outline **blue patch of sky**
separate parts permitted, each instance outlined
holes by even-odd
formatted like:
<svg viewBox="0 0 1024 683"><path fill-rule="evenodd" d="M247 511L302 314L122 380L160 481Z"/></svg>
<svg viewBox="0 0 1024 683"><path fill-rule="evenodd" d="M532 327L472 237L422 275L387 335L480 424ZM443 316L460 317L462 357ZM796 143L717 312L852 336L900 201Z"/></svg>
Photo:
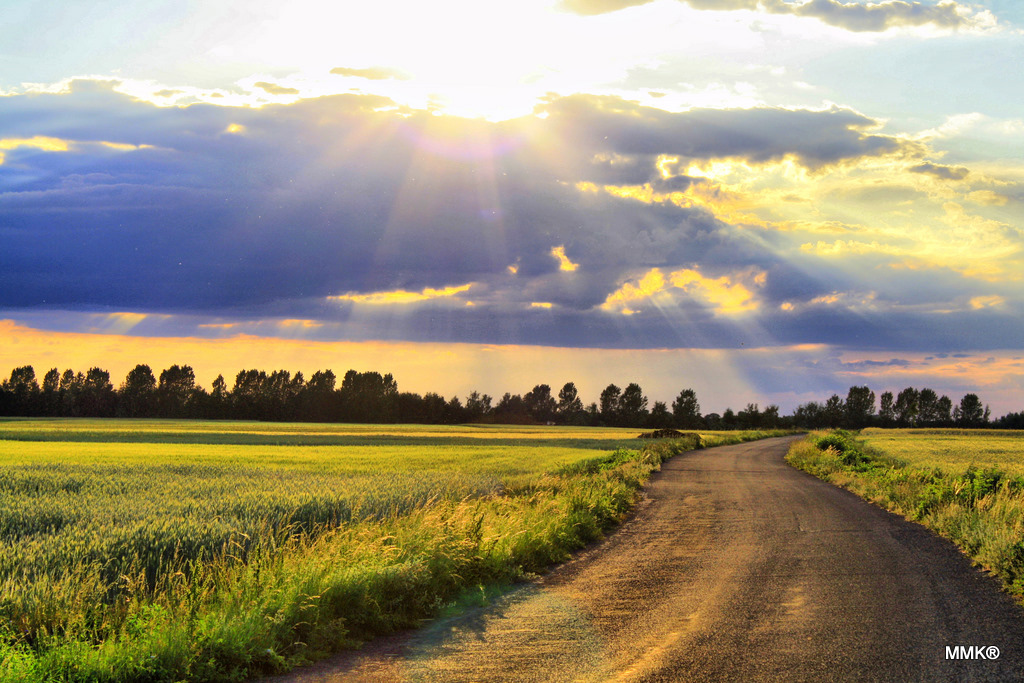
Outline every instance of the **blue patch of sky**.
<svg viewBox="0 0 1024 683"><path fill-rule="evenodd" d="M957 35L925 41L895 41L882 43L867 49L856 47L841 49L821 56L803 67L808 80L826 91L828 97L842 104L852 106L872 116L890 120L891 129L912 132L932 128L942 124L949 116L977 112L996 119L1019 119L1022 112L1020 93L1024 91L1024 36L1008 32L997 36Z"/></svg>

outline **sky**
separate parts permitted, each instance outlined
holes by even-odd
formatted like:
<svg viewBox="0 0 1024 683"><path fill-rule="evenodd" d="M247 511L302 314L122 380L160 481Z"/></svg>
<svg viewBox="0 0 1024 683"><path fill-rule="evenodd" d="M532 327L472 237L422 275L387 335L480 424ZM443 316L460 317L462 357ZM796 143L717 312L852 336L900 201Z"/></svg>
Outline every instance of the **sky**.
<svg viewBox="0 0 1024 683"><path fill-rule="evenodd" d="M393 372L401 390L464 396L474 389L494 395L574 381L588 403L609 383L639 383L654 403L694 387L705 412L776 403L784 410L865 384L877 392L927 386L954 399L977 392L996 414L1024 410L1024 5L1016 1L792 0L591 0L295 2L5 0L0 48L0 368L106 368L117 385L135 364L191 364L203 385L246 368Z"/></svg>

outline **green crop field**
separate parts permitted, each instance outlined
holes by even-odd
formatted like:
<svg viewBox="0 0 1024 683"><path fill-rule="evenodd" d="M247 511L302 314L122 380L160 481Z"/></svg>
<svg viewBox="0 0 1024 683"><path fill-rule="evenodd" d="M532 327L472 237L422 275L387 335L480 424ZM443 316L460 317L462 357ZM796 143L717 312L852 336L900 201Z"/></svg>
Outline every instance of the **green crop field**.
<svg viewBox="0 0 1024 683"><path fill-rule="evenodd" d="M635 500L639 486L664 458L695 443L693 439L639 451L638 430L515 426L328 425L134 420L0 420L0 681L243 681L257 673L279 671L373 636L417 624L468 591L485 596L489 586L511 583L562 559L619 520ZM760 436L702 434L704 445Z"/></svg>
<svg viewBox="0 0 1024 683"><path fill-rule="evenodd" d="M1024 432L993 430L917 429L893 430L870 428L856 436L840 431L829 434L815 434L791 447L787 459L793 465L850 490L894 512L921 523L956 543L968 556L1000 578L1009 592L1024 604Z"/></svg>
<svg viewBox="0 0 1024 683"><path fill-rule="evenodd" d="M951 474L963 474L969 467L988 468L998 468L1013 476L1024 476L1024 431L1002 430L922 429L884 429L870 428L862 431L861 435L866 445L918 468L935 468Z"/></svg>

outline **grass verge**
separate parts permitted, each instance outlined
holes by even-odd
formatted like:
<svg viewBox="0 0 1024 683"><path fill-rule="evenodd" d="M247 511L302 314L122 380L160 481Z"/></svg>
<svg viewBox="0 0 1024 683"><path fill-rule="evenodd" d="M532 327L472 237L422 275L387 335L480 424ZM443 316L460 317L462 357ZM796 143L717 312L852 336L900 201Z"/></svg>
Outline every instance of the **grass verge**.
<svg viewBox="0 0 1024 683"><path fill-rule="evenodd" d="M915 467L900 459L868 446L849 432L836 430L828 433L816 433L792 445L785 459L792 465L822 479L847 489L870 501L923 525L952 541L977 564L999 578L1008 592L1024 605L1024 477L1007 475L1002 469L969 467L953 474L936 467Z"/></svg>
<svg viewBox="0 0 1024 683"><path fill-rule="evenodd" d="M169 683L181 681L243 681L257 675L285 671L373 637L422 624L471 588L485 596L489 587L517 582L568 558L570 553L598 539L630 511L644 482L666 460L683 451L780 435L778 431L696 435L578 461L532 480L490 494L458 500L439 499L393 515L326 528L287 529L243 552L236 552L248 539L226 544L219 552L176 557L172 566L154 574L143 567L127 569L111 582L101 562L64 567L29 584L13 582L0 593L0 680L11 682Z"/></svg>

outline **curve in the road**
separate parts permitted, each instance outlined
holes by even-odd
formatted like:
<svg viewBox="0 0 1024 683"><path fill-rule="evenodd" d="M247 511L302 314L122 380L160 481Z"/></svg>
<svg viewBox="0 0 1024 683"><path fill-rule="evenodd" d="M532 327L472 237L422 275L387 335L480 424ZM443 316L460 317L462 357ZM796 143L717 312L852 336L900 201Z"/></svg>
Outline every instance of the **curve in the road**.
<svg viewBox="0 0 1024 683"><path fill-rule="evenodd" d="M280 683L542 681L1024 681L1024 612L950 543L843 490L789 467L782 459L792 439L775 439L688 453L669 461L650 482L634 517L608 539L534 583L515 590L488 607L433 624L419 632L389 638L307 670L273 680Z"/></svg>

